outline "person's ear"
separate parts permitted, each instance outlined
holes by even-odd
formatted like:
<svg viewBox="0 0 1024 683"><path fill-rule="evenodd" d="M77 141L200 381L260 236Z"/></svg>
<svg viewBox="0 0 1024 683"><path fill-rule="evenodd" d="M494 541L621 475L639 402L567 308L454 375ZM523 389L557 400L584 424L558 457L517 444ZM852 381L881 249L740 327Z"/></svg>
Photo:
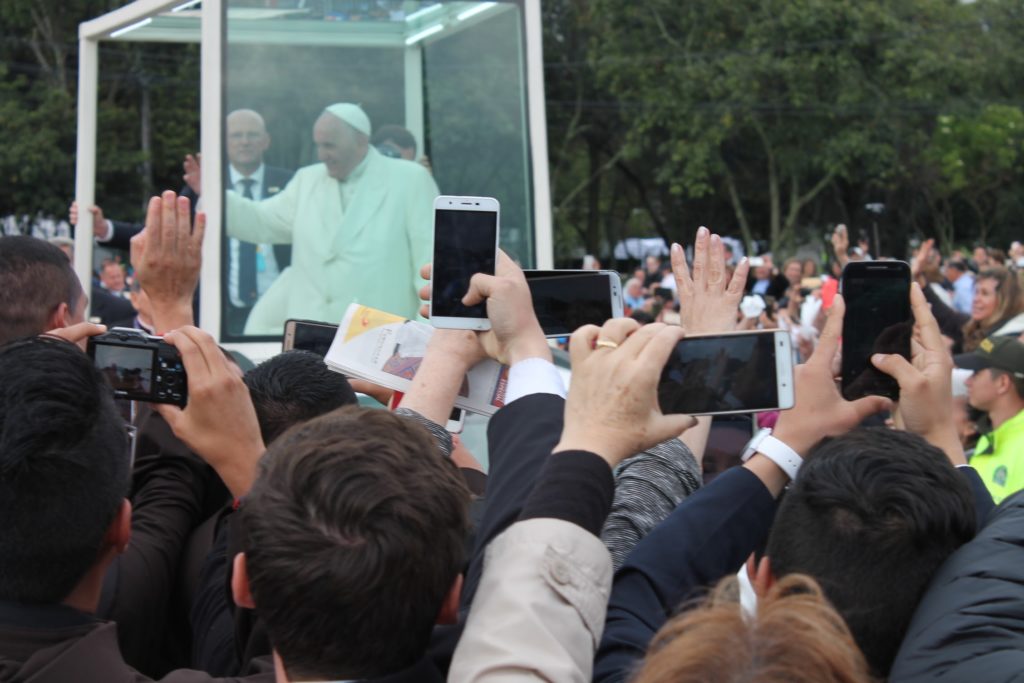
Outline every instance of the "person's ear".
<svg viewBox="0 0 1024 683"><path fill-rule="evenodd" d="M131 514L132 508L129 500L123 499L119 508L114 518L108 527L103 540L104 546L116 550L117 555L123 553L129 543L131 534Z"/></svg>
<svg viewBox="0 0 1024 683"><path fill-rule="evenodd" d="M64 328L72 324L71 320L73 313L67 302L61 302L53 311L47 319L45 329L46 331Z"/></svg>
<svg viewBox="0 0 1024 683"><path fill-rule="evenodd" d="M766 556L763 557L755 564L754 554L752 553L747 562L746 567L748 578L755 593L759 600L764 598L775 582L775 578L771 572L770 559Z"/></svg>
<svg viewBox="0 0 1024 683"><path fill-rule="evenodd" d="M998 373L995 384L999 395L1003 395L1009 393L1012 389L1012 379L1010 375L1006 373Z"/></svg>
<svg viewBox="0 0 1024 683"><path fill-rule="evenodd" d="M245 553L238 553L234 558L231 582L232 592L234 600L237 606L250 609L255 609L256 605L252 597L247 571Z"/></svg>
<svg viewBox="0 0 1024 683"><path fill-rule="evenodd" d="M459 606L464 579L461 573L457 575L444 599L436 621L437 625L451 625L458 623Z"/></svg>

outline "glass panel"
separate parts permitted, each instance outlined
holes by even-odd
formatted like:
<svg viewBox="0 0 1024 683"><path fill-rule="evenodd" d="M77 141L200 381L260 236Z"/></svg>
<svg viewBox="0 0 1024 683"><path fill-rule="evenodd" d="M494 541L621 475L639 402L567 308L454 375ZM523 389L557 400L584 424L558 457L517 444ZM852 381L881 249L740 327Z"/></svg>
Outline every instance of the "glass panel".
<svg viewBox="0 0 1024 683"><path fill-rule="evenodd" d="M222 278L223 339L232 340L280 337L285 319L298 318L337 323L353 301L412 318L418 311L419 266L430 260L434 197L439 193L495 196L502 204L502 243L526 265L532 264L532 213L525 106L521 8L518 2L445 2L397 0L278 1L272 9L260 1L233 0L227 4L225 72L225 236Z"/></svg>

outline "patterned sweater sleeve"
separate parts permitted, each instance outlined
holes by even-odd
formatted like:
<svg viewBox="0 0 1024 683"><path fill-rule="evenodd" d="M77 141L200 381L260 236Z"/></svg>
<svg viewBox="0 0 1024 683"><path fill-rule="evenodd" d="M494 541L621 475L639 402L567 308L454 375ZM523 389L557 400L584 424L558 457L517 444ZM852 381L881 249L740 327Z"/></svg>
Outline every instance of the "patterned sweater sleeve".
<svg viewBox="0 0 1024 683"><path fill-rule="evenodd" d="M615 491L612 510L602 530L601 538L610 552L616 570L621 566L635 545L673 511L679 503L698 489L702 483L702 469L689 448L678 439L674 438L657 445L622 462L615 472Z"/></svg>

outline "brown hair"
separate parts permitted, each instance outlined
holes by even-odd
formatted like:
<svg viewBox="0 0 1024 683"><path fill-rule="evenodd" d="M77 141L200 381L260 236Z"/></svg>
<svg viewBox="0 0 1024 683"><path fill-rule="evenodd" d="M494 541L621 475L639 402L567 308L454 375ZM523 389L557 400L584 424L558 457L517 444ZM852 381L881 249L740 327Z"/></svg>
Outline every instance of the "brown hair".
<svg viewBox="0 0 1024 683"><path fill-rule="evenodd" d="M825 598L818 584L810 577L794 574L779 580L758 603L756 616L750 619L744 615L737 600L738 584L735 576L723 580L705 602L671 620L655 635L644 663L632 683L681 683L715 681L762 683L868 683L873 681L864 657L857 647L844 621Z"/></svg>
<svg viewBox="0 0 1024 683"><path fill-rule="evenodd" d="M976 277L976 284L982 280L989 279L996 282L997 305L994 312L988 318L978 321L971 319L963 326L964 340L964 351L969 352L978 347L982 340L994 332L1000 324L1024 311L1024 299L1022 295L1020 282L1015 274L1003 267L994 267L983 271Z"/></svg>
<svg viewBox="0 0 1024 683"><path fill-rule="evenodd" d="M242 508L243 544L253 597L271 640L292 681L378 678L414 664L426 651L438 613L462 566L468 521L469 494L455 465L443 455L426 429L411 420L385 411L349 406L292 427L271 444L261 462L261 472Z"/></svg>

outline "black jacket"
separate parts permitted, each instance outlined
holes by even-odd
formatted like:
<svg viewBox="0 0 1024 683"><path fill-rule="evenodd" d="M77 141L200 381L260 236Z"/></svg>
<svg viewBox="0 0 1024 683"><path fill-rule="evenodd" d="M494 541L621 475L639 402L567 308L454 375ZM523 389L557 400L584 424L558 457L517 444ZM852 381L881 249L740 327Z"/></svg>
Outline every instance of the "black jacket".
<svg viewBox="0 0 1024 683"><path fill-rule="evenodd" d="M937 572L917 609L888 678L891 683L913 683L929 681L970 682L1024 681L1024 494L1016 494L1005 501L991 513L987 526L976 537L951 556Z"/></svg>

